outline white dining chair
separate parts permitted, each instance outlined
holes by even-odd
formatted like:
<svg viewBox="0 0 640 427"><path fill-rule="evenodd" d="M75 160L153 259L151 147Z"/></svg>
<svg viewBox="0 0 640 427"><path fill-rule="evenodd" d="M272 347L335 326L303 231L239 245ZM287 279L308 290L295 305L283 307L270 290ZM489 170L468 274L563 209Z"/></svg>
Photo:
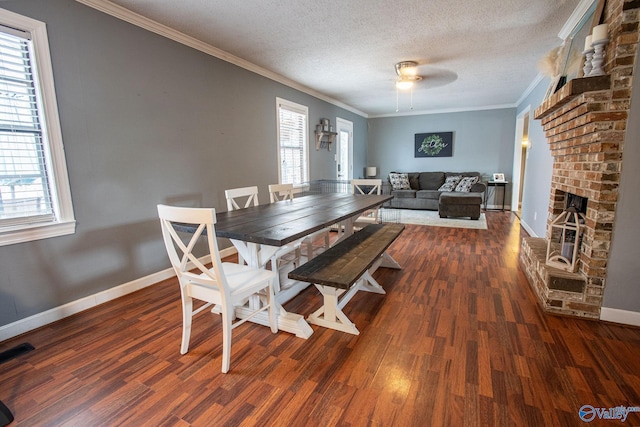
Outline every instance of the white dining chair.
<svg viewBox="0 0 640 427"><path fill-rule="evenodd" d="M283 266L289 264L298 265L301 254L299 241L279 247L275 247L266 245L260 245L258 252L258 266L265 269L270 262L271 270L279 272ZM227 209L230 211L253 206L258 206L258 186L252 186L225 190L225 195L227 202ZM280 274L277 274L276 281L274 284L275 294L279 293L280 289ZM246 262L238 252L238 263L242 264Z"/></svg>
<svg viewBox="0 0 640 427"><path fill-rule="evenodd" d="M365 195L363 194L372 195L381 195L382 179L351 179L351 193L355 195ZM355 223L378 223L379 219L379 208L375 208L364 212L356 219Z"/></svg>
<svg viewBox="0 0 640 427"><path fill-rule="evenodd" d="M214 304L220 307L223 331L222 372L229 372L232 338L232 330L259 312L268 310L269 324L273 333L278 331L276 315L274 308L274 292L273 285L277 275L272 271L232 263L222 262L215 235L216 209L175 207L164 205L157 205L158 213L160 219L163 238L170 261L180 284L183 318L182 339L180 353L185 354L188 350L193 316ZM247 317L234 323L234 306L241 304L254 294L260 294L261 305ZM208 254L211 258L212 268L207 268L192 251L200 237L205 237L208 245ZM178 233L174 227L174 223L190 224L198 227L192 236ZM193 299L205 302L194 310Z"/></svg>
<svg viewBox="0 0 640 427"><path fill-rule="evenodd" d="M258 198L258 187L256 186L229 189L225 191L225 196L227 203L227 210L231 211L252 206L258 206L259 203Z"/></svg>
<svg viewBox="0 0 640 427"><path fill-rule="evenodd" d="M321 253L327 250L330 246L330 228L327 227L304 237L300 242L301 247L305 250L300 254L306 256L307 260L311 259ZM280 201L293 200L294 196L293 190L294 192L293 184L271 184L268 186L270 197L270 202L273 203ZM322 244L318 245L314 244L322 240Z"/></svg>

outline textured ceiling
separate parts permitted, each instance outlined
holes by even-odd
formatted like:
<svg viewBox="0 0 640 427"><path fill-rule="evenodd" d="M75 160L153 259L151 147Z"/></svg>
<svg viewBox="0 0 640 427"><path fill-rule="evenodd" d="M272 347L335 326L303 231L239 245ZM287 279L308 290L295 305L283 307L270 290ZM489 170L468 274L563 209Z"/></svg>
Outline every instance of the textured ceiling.
<svg viewBox="0 0 640 427"><path fill-rule="evenodd" d="M578 4L580 0L398 0L392 1L368 0L112 0L113 3L194 38L243 60L325 95L369 116L396 115L395 62L407 60L418 61L421 80L411 94L402 92L398 96L399 114L477 109L514 105L538 75L537 62L546 52L560 44L558 34Z"/></svg>

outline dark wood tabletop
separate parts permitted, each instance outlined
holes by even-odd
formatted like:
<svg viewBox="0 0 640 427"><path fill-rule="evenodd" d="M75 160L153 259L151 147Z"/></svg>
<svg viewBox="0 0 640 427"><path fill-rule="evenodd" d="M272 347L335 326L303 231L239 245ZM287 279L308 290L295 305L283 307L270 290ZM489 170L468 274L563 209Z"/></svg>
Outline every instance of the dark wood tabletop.
<svg viewBox="0 0 640 427"><path fill-rule="evenodd" d="M273 203L226 212L216 213L217 221L215 225L216 236L220 237L273 246L282 246L322 229L378 206L391 199L392 195L354 195L346 193L326 193L299 197L292 200ZM182 231L190 231L188 226L181 226Z"/></svg>
<svg viewBox="0 0 640 427"><path fill-rule="evenodd" d="M343 193L327 193L323 194L305 196L288 201L284 201L217 214L216 236L274 246L282 246L317 231L382 204L393 197L389 195L354 195Z"/></svg>

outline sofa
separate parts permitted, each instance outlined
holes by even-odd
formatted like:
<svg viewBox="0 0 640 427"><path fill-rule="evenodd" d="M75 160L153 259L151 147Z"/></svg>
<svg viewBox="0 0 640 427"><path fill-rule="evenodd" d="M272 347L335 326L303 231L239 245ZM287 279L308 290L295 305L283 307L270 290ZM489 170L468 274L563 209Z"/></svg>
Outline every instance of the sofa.
<svg viewBox="0 0 640 427"><path fill-rule="evenodd" d="M411 209L437 210L441 217L469 217L473 219L478 219L480 215L480 210L486 186L482 181L481 173L475 172L415 172L411 173L391 172L388 179L391 193L394 197L387 206L394 208Z"/></svg>

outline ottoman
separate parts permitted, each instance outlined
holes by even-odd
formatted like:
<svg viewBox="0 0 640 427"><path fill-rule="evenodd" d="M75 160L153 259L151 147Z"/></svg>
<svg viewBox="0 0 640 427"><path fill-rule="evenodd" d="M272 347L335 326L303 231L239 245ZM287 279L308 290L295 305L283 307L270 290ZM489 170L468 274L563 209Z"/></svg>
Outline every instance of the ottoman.
<svg viewBox="0 0 640 427"><path fill-rule="evenodd" d="M445 218L449 216L454 217L469 217L474 220L480 219L480 208L483 199L481 193L469 192L443 192L439 198L439 215L441 218Z"/></svg>

